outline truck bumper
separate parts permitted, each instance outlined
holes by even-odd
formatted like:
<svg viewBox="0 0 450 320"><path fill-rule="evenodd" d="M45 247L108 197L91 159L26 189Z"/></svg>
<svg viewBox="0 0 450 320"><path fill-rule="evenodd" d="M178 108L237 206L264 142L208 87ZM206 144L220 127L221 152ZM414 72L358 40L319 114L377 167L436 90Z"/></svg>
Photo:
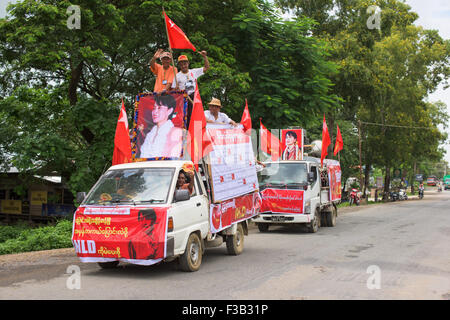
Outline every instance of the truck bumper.
<svg viewBox="0 0 450 320"><path fill-rule="evenodd" d="M295 223L307 223L311 222L311 215L309 214L282 214L276 213L278 214L268 213L261 213L258 217L254 218L253 217L253 222L258 223L284 224Z"/></svg>

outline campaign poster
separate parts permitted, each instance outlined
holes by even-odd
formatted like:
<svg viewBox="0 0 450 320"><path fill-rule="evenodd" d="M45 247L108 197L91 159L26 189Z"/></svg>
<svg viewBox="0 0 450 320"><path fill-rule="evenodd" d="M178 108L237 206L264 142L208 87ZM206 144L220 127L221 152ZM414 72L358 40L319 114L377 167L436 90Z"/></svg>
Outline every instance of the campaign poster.
<svg viewBox="0 0 450 320"><path fill-rule="evenodd" d="M331 201L341 200L341 170L339 162L335 160L327 159L323 161L326 162L327 171L329 182L329 196Z"/></svg>
<svg viewBox="0 0 450 320"><path fill-rule="evenodd" d="M133 161L159 160L170 159L180 159L183 155L184 140L187 119L186 115L187 103L182 93L173 93L158 95L151 93L146 94L142 94L136 97L135 107L134 126L132 134L132 157Z"/></svg>
<svg viewBox="0 0 450 320"><path fill-rule="evenodd" d="M303 154L304 138L303 129L282 129L281 131L282 145L285 147L282 153L282 160L303 160Z"/></svg>
<svg viewBox="0 0 450 320"><path fill-rule="evenodd" d="M304 196L304 190L277 189L266 188L261 193L262 201L261 212L267 212L289 214L300 214L304 213L304 205L305 201Z"/></svg>
<svg viewBox="0 0 450 320"><path fill-rule="evenodd" d="M208 155L212 189L213 202L215 203L231 199L241 195L257 191L259 187L256 171L256 163L250 135L245 134L242 128L236 128L232 129L206 129L212 141L212 150Z"/></svg>
<svg viewBox="0 0 450 320"><path fill-rule="evenodd" d="M236 223L252 218L259 213L261 206L261 199L258 191L253 193L241 196L223 202L218 204L210 204L210 230L212 233L216 233Z"/></svg>
<svg viewBox="0 0 450 320"><path fill-rule="evenodd" d="M73 225L72 241L77 255L82 262L105 262L118 260L143 265L151 265L160 262L166 257L167 237L167 207L141 208L122 206L108 207L79 207L75 215Z"/></svg>

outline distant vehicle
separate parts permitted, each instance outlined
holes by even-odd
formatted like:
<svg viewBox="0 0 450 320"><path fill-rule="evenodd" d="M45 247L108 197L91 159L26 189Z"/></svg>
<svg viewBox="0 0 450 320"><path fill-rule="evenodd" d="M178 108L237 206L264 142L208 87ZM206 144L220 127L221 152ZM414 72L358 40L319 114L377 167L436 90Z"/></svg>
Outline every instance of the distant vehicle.
<svg viewBox="0 0 450 320"><path fill-rule="evenodd" d="M443 179L444 187L445 190L450 189L450 175L445 175Z"/></svg>
<svg viewBox="0 0 450 320"><path fill-rule="evenodd" d="M438 181L437 177L433 176L431 176L427 178L427 185L430 186L436 186L438 182Z"/></svg>

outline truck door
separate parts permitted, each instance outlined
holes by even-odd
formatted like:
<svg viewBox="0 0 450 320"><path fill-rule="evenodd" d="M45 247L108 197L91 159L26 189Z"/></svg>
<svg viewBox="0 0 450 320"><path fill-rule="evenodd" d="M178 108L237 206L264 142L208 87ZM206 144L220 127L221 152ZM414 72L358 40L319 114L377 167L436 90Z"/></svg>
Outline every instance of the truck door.
<svg viewBox="0 0 450 320"><path fill-rule="evenodd" d="M174 224L173 234L175 238L174 249L176 255L178 250L184 250L185 242L191 232L200 230L203 239L207 235L209 224L208 225L209 210L208 201L203 190L199 184L195 174L194 190L189 200L177 202L173 199L170 215L173 219L173 226Z"/></svg>
<svg viewBox="0 0 450 320"><path fill-rule="evenodd" d="M314 211L317 206L320 206L320 182L319 180L320 178L318 174L318 169L317 165L313 164L310 165L310 170L314 175L314 181L311 185L311 214L314 214Z"/></svg>

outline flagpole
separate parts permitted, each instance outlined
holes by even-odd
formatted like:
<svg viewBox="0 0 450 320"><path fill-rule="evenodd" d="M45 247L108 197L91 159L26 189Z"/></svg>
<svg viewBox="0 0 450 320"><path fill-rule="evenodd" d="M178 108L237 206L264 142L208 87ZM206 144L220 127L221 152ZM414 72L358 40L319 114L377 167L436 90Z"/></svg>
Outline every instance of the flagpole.
<svg viewBox="0 0 450 320"><path fill-rule="evenodd" d="M174 73L175 83L176 81L176 87L178 87L177 77L176 76L174 62L173 52L171 46L168 31L167 27L166 16L164 8L164 6L162 6L164 18L164 23L169 46L169 51L171 55L172 65Z"/></svg>

